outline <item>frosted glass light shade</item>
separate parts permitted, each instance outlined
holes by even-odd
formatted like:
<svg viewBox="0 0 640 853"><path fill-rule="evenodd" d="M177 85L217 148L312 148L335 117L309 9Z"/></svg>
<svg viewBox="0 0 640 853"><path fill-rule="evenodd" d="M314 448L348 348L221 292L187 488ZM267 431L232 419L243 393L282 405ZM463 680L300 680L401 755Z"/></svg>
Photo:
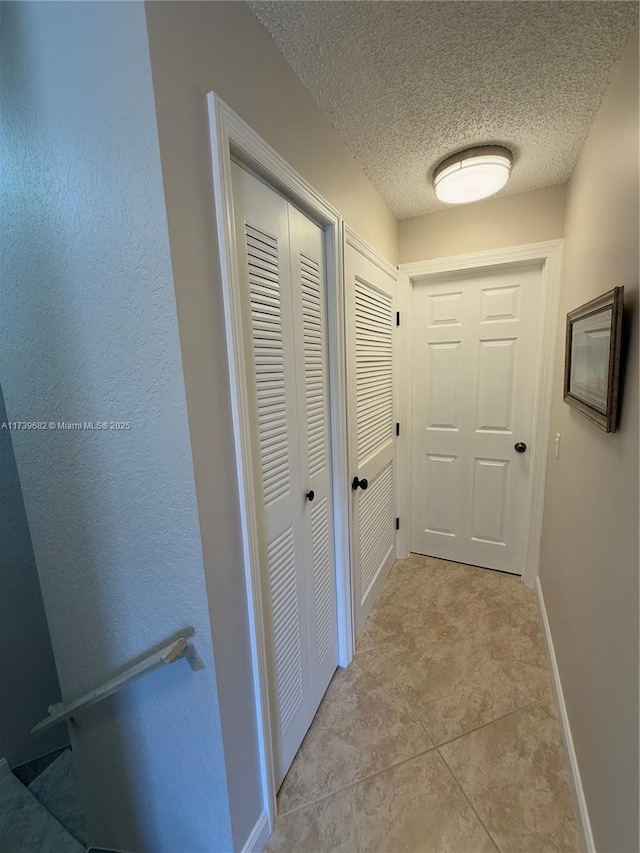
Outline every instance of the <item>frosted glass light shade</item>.
<svg viewBox="0 0 640 853"><path fill-rule="evenodd" d="M435 194L441 201L451 204L460 204L472 202L491 196L504 187L510 176L512 161L512 154L508 149L500 146L484 146L465 150L444 160L435 170L433 180Z"/></svg>

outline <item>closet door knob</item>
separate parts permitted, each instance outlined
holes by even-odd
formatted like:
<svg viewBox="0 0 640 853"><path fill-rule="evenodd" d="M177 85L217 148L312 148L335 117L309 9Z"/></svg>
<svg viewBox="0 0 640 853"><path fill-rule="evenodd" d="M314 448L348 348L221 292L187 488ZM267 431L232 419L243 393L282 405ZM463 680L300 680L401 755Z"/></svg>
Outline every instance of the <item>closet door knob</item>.
<svg viewBox="0 0 640 853"><path fill-rule="evenodd" d="M309 502L313 501L315 497L315 493L313 490L309 490L306 494L306 498Z"/></svg>
<svg viewBox="0 0 640 853"><path fill-rule="evenodd" d="M519 453L523 453L527 450L527 445L523 442L518 442L514 445L514 449Z"/></svg>
<svg viewBox="0 0 640 853"><path fill-rule="evenodd" d="M368 487L368 481L366 478L360 479L356 476L355 476L352 482L352 488L354 491L360 488L365 491Z"/></svg>

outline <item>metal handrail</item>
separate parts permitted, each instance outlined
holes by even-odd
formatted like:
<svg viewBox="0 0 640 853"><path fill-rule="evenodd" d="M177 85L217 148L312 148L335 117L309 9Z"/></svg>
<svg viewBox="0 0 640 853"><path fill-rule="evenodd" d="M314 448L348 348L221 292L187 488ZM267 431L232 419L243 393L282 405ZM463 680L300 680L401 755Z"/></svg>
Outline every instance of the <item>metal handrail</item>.
<svg viewBox="0 0 640 853"><path fill-rule="evenodd" d="M160 650L153 653L77 699L67 703L58 703L50 705L48 709L49 715L31 729L32 734L40 733L65 720L73 720L73 715L81 709L91 706L113 694L129 683L160 667L170 664L182 658L186 658L194 672L203 669L205 665L193 644L188 640L195 633L191 627L182 632L181 636Z"/></svg>

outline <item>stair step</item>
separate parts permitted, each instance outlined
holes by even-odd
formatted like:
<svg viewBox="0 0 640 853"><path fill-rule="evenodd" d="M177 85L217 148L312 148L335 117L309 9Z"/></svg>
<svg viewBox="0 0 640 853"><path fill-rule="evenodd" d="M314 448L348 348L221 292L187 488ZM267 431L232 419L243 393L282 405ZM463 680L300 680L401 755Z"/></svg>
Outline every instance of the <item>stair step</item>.
<svg viewBox="0 0 640 853"><path fill-rule="evenodd" d="M0 850L5 853L83 853L84 847L75 839L10 771L6 765L0 765Z"/></svg>
<svg viewBox="0 0 640 853"><path fill-rule="evenodd" d="M70 834L86 847L88 843L84 815L82 810L79 786L71 751L67 749L57 758L28 786L30 791L36 798L57 820Z"/></svg>

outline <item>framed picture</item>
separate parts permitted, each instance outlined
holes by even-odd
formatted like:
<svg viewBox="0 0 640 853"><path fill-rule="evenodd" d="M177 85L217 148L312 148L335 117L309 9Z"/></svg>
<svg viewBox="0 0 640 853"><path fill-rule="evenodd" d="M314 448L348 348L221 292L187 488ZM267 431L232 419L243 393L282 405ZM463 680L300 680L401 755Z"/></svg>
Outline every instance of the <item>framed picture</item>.
<svg viewBox="0 0 640 853"><path fill-rule="evenodd" d="M615 287L614 289L572 311L567 314L564 389L564 401L606 432L612 432L616 430L622 323L624 304L624 287Z"/></svg>

